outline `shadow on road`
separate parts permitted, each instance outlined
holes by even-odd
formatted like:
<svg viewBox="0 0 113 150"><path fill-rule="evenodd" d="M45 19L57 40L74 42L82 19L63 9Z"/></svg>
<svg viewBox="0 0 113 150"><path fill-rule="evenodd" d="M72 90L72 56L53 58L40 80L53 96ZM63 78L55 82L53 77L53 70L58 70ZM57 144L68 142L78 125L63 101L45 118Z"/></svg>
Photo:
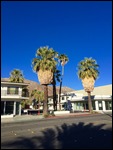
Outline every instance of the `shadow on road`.
<svg viewBox="0 0 113 150"><path fill-rule="evenodd" d="M36 134L35 132L35 136L29 137L18 137L12 142L1 143L2 146L0 147L3 149L7 147L9 149L32 149L77 149L112 149L112 133L111 128L104 129L105 124L95 125L91 123L87 124L85 124L82 122L78 123L80 124L73 124L69 125L64 123L60 126L62 127L56 126L55 129L50 128L46 129L43 130L41 135L39 137L37 132Z"/></svg>
<svg viewBox="0 0 113 150"><path fill-rule="evenodd" d="M112 113L102 111L103 113L104 114L112 118Z"/></svg>

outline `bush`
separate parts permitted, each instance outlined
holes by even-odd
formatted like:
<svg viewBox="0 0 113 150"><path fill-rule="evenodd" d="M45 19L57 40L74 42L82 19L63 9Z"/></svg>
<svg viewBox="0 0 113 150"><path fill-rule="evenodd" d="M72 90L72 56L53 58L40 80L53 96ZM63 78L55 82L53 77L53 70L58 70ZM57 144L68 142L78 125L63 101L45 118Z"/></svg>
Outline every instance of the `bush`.
<svg viewBox="0 0 113 150"><path fill-rule="evenodd" d="M54 112L46 114L45 113L44 118L46 118L51 116L55 116Z"/></svg>
<svg viewBox="0 0 113 150"><path fill-rule="evenodd" d="M45 119L46 118L50 115L48 114L45 114L43 115Z"/></svg>
<svg viewBox="0 0 113 150"><path fill-rule="evenodd" d="M92 111L92 114L98 114L100 113L96 111Z"/></svg>

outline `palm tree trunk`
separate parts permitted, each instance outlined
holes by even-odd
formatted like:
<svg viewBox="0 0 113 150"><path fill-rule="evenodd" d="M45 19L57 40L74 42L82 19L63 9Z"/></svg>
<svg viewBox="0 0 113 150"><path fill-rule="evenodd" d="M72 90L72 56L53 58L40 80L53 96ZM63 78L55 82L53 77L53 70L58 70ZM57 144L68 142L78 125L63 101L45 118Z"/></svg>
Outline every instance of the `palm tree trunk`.
<svg viewBox="0 0 113 150"><path fill-rule="evenodd" d="M61 104L60 106L61 98L61 93L62 83L64 72L64 65L62 65L62 75L60 83L59 96L59 110L61 110Z"/></svg>
<svg viewBox="0 0 113 150"><path fill-rule="evenodd" d="M38 106L39 111L38 109L38 115L40 115L40 103Z"/></svg>
<svg viewBox="0 0 113 150"><path fill-rule="evenodd" d="M60 106L61 98L61 93L62 83L64 72L64 66L62 64L62 75L60 83L59 96L59 110L61 110L61 104Z"/></svg>
<svg viewBox="0 0 113 150"><path fill-rule="evenodd" d="M87 92L88 94L88 100L89 112L92 113L93 112L92 105L91 96L91 92Z"/></svg>
<svg viewBox="0 0 113 150"><path fill-rule="evenodd" d="M53 98L54 110L57 110L57 106L56 93L56 85L53 85Z"/></svg>
<svg viewBox="0 0 113 150"><path fill-rule="evenodd" d="M57 106L56 93L56 83L54 75L53 77L53 104L54 110L57 110Z"/></svg>
<svg viewBox="0 0 113 150"><path fill-rule="evenodd" d="M60 83L59 96L59 110L61 110L61 104L60 106L61 98L61 93L62 81L62 77Z"/></svg>
<svg viewBox="0 0 113 150"><path fill-rule="evenodd" d="M43 114L44 116L48 114L48 85L43 85L44 87L44 95L43 108Z"/></svg>

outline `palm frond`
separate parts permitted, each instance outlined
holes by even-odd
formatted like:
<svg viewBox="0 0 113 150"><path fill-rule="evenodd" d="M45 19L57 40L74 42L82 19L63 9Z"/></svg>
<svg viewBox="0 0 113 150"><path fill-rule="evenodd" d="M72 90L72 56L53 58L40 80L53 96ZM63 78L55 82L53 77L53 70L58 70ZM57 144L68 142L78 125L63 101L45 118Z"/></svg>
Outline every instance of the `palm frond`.
<svg viewBox="0 0 113 150"><path fill-rule="evenodd" d="M10 72L10 76L9 79L11 82L15 82L22 83L24 82L24 77L22 71L21 71L18 69L14 69L14 70Z"/></svg>
<svg viewBox="0 0 113 150"><path fill-rule="evenodd" d="M80 79L84 79L85 77L89 78L90 77L94 77L92 78L97 79L99 75L99 71L98 70L99 66L96 61L97 60L90 58L92 57L89 58L85 57L84 60L80 61L78 65L78 76Z"/></svg>

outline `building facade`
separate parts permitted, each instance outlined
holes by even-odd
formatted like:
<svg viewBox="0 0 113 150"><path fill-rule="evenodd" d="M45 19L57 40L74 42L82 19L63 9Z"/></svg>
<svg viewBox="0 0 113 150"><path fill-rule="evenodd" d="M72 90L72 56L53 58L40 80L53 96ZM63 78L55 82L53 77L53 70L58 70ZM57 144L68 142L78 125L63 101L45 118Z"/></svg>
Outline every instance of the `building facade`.
<svg viewBox="0 0 113 150"><path fill-rule="evenodd" d="M112 111L112 86L111 84L109 85L97 87L95 87L93 92L91 93L91 97L93 110L98 111L98 112L101 111ZM76 112L77 111L86 111L90 110L88 108L88 99L87 92L86 92L83 90L80 90L76 91L64 93L61 94L61 110L65 110L65 103L69 100L71 103L72 107L72 111ZM48 102L49 109L53 109L53 102L52 98L49 98ZM59 99L59 95L57 95L57 102ZM56 103L58 103L57 107L59 110L59 102Z"/></svg>
<svg viewBox="0 0 113 150"><path fill-rule="evenodd" d="M21 115L21 101L24 100L29 100L29 95L28 91L25 90L26 88L29 84L23 83L15 83L7 81L2 81L1 84L1 117L6 116L10 116ZM98 111L112 111L112 84L104 86L96 87L95 87L93 92L91 93L91 97L93 110ZM72 107L72 111L74 112L79 111L88 111L88 99L87 92L86 92L83 90L77 90L77 91L62 93L61 94L61 100L60 104L61 106L61 110L67 110L65 109L65 105L69 100L70 102ZM49 111L54 110L53 103L53 96L49 97L48 98L48 109ZM57 95L57 110L59 110L59 95ZM39 110L43 111L43 103L41 103L37 110ZM32 107L29 109L31 110L34 108Z"/></svg>
<svg viewBox="0 0 113 150"><path fill-rule="evenodd" d="M22 83L4 82L6 81L2 82L1 83L1 117L6 116L10 115L9 116L21 115L21 101L27 99L25 100L29 99L29 94L27 90L26 92L26 87L30 84Z"/></svg>

